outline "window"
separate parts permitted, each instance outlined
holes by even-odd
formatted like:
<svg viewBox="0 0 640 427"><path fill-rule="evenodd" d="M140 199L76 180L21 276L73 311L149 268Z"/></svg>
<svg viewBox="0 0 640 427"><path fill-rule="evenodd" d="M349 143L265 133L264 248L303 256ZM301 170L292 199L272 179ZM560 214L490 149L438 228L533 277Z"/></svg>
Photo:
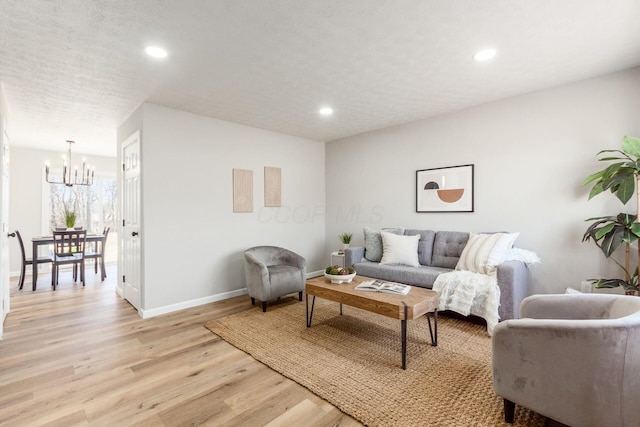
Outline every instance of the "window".
<svg viewBox="0 0 640 427"><path fill-rule="evenodd" d="M82 186L78 185L69 187L58 184L44 184L43 189L43 206L47 205L43 213L43 230L44 234L50 234L57 228L65 227L65 208L76 212L76 227L86 228L89 233L102 233L105 227L111 227L105 250L105 262L115 262L117 258L117 243L118 239L117 232L117 182L114 176L96 176L92 186Z"/></svg>

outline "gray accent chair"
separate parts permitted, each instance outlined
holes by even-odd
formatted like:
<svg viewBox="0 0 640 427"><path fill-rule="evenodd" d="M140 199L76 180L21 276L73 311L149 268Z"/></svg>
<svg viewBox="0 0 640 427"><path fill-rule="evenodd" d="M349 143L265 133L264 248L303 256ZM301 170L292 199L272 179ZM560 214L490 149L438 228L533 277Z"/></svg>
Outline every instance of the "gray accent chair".
<svg viewBox="0 0 640 427"><path fill-rule="evenodd" d="M505 421L513 424L515 403L561 423L575 427L588 426L638 426L640 421L640 406L637 401L640 394L640 297L605 294L563 294L559 295L536 295L524 298L520 310L520 319L508 320L500 323L495 327L492 338L493 354L493 381L496 394L504 399Z"/></svg>
<svg viewBox="0 0 640 427"><path fill-rule="evenodd" d="M262 304L262 309L265 313L267 301L289 294L298 292L299 301L302 301L302 294L305 288L306 278L306 259L290 250L273 246L258 246L245 250L244 255L245 274L247 289L253 305L257 298Z"/></svg>

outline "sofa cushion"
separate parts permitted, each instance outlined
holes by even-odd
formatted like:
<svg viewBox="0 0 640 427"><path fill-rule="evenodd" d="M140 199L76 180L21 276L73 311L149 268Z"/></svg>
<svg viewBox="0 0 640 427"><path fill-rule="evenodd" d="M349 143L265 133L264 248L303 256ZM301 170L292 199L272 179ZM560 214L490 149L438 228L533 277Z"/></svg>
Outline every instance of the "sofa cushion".
<svg viewBox="0 0 640 427"><path fill-rule="evenodd" d="M455 270L464 270L476 273L491 274L495 272L498 264L500 264L520 233L503 233L481 234L471 233L468 241L461 255Z"/></svg>
<svg viewBox="0 0 640 427"><path fill-rule="evenodd" d="M426 266L430 266L432 262L433 246L436 232L432 230L422 230L408 229L403 233L406 235L420 235L420 240L418 244L418 258L420 264Z"/></svg>
<svg viewBox="0 0 640 427"><path fill-rule="evenodd" d="M418 243L420 239L420 235L407 236L405 235L398 235L384 231L381 232L383 247L383 255L380 264L401 264L416 267L420 266L418 258Z"/></svg>
<svg viewBox="0 0 640 427"><path fill-rule="evenodd" d="M412 267L404 265L384 265L374 262L365 261L354 265L358 275L365 276L416 286L427 288L432 288L434 282L439 274L452 271L453 270L443 268L422 266L416 267Z"/></svg>
<svg viewBox="0 0 640 427"><path fill-rule="evenodd" d="M435 234L432 261L431 265L437 267L454 269L456 266L469 237L469 233L465 232L449 231L440 231Z"/></svg>
<svg viewBox="0 0 640 427"><path fill-rule="evenodd" d="M378 262L381 260L383 253L383 246L380 231L367 227L363 227L365 246L365 253L364 257L369 261ZM400 235L404 234L404 228L385 228L381 230L391 233Z"/></svg>

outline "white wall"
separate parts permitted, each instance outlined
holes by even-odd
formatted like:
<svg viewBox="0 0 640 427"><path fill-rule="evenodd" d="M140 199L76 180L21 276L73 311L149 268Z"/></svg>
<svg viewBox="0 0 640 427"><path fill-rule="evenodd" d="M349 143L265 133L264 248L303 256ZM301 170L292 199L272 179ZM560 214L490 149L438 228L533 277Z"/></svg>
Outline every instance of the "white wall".
<svg viewBox="0 0 640 427"><path fill-rule="evenodd" d="M44 181L43 171L45 162L50 160L52 168L61 168L62 162L61 156L66 153L67 146L61 140L61 151L51 151L12 146L11 151L10 176L10 230L19 229L25 242L25 250L30 251L30 241L33 236L41 235L49 230L42 230L42 217L43 213L42 196ZM96 166L96 173L117 174L117 167L116 158L85 155L72 150L73 164L80 164L83 157L86 157L88 163ZM21 258L17 239L11 239L11 248L10 253L12 274L19 274L21 263Z"/></svg>
<svg viewBox="0 0 640 427"><path fill-rule="evenodd" d="M620 148L624 135L640 136L640 67L628 71L484 105L452 114L365 134L328 143L326 149L327 222L326 227L327 251L340 247L336 235L343 232L354 232L355 245L363 245L362 226L370 226L375 228L396 226L440 230L483 231L520 231L516 246L536 251L544 263L532 268L532 293L562 292L567 286L577 287L583 279L617 274L612 262L604 259L594 245L580 242L586 227L585 218L635 210L633 199L626 208L608 193L587 202L588 188L581 185L584 178L603 167L595 158L599 150ZM415 170L467 164L475 164L475 213L415 213Z"/></svg>
<svg viewBox="0 0 640 427"><path fill-rule="evenodd" d="M146 311L197 300L245 288L243 254L244 249L257 245L273 245L286 247L307 258L309 270L320 270L326 262L324 211L325 197L324 144L145 103L142 107L142 151L144 292L144 307ZM254 213L232 213L232 168L253 169ZM264 166L282 167L282 208L264 208ZM118 132L120 142L133 131L137 120L125 123L127 131Z"/></svg>
<svg viewBox="0 0 640 427"><path fill-rule="evenodd" d="M3 333L3 323L7 315L10 311L9 264L9 239L7 235L9 231L8 226L8 196L6 193L9 188L9 182L7 182L7 174L5 169L6 157L9 157L9 152L4 150L4 145L10 143L5 139L8 134L7 124L8 122L8 110L4 94L4 88L2 82L0 82L0 233L3 233L0 237L0 339L2 339Z"/></svg>

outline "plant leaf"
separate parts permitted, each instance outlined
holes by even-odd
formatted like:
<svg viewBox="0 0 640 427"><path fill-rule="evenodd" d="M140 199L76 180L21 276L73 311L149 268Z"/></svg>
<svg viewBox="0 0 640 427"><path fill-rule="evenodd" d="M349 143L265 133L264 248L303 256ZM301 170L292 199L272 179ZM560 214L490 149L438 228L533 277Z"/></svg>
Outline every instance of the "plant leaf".
<svg viewBox="0 0 640 427"><path fill-rule="evenodd" d="M611 232L616 226L616 224L614 223L610 223L600 228L595 231L594 238L597 240L599 240L607 234Z"/></svg>
<svg viewBox="0 0 640 427"><path fill-rule="evenodd" d="M588 197L589 200L596 196L604 191L602 183L602 181L600 181L595 184L591 190Z"/></svg>
<svg viewBox="0 0 640 427"><path fill-rule="evenodd" d="M597 289L606 288L615 288L621 286L626 289L625 285L633 287L633 286L621 279L598 279L596 280L592 280L592 284L593 283Z"/></svg>
<svg viewBox="0 0 640 427"><path fill-rule="evenodd" d="M602 161L607 161L622 160L626 160L629 158L625 157L604 157L597 160Z"/></svg>
<svg viewBox="0 0 640 427"><path fill-rule="evenodd" d="M640 157L640 139L635 137L625 136L623 140L622 147L624 152L636 158Z"/></svg>
<svg viewBox="0 0 640 427"><path fill-rule="evenodd" d="M597 153L598 156L602 154L603 153L618 153L625 157L626 158L628 158L628 155L621 150L615 149L608 149L606 150L602 150Z"/></svg>
<svg viewBox="0 0 640 427"><path fill-rule="evenodd" d="M603 170L600 171L588 176L583 182L582 184L583 186L595 180L603 179L602 178L602 177L605 171Z"/></svg>
<svg viewBox="0 0 640 427"><path fill-rule="evenodd" d="M623 182L621 182L619 187L615 193L619 200L624 204L628 202L633 195L635 191L635 175L628 175Z"/></svg>
<svg viewBox="0 0 640 427"><path fill-rule="evenodd" d="M600 247L605 256L605 257L609 258L622 243L622 233L615 232L617 233L612 233L608 235L604 236Z"/></svg>
<svg viewBox="0 0 640 427"><path fill-rule="evenodd" d="M615 221L615 217L609 216L603 216L601 217L594 217L586 219L584 220L587 221L593 221L600 220L604 221L609 220Z"/></svg>
<svg viewBox="0 0 640 427"><path fill-rule="evenodd" d="M638 236L634 234L630 228L625 228L622 234L622 240L627 244L631 244L636 241L638 240Z"/></svg>

